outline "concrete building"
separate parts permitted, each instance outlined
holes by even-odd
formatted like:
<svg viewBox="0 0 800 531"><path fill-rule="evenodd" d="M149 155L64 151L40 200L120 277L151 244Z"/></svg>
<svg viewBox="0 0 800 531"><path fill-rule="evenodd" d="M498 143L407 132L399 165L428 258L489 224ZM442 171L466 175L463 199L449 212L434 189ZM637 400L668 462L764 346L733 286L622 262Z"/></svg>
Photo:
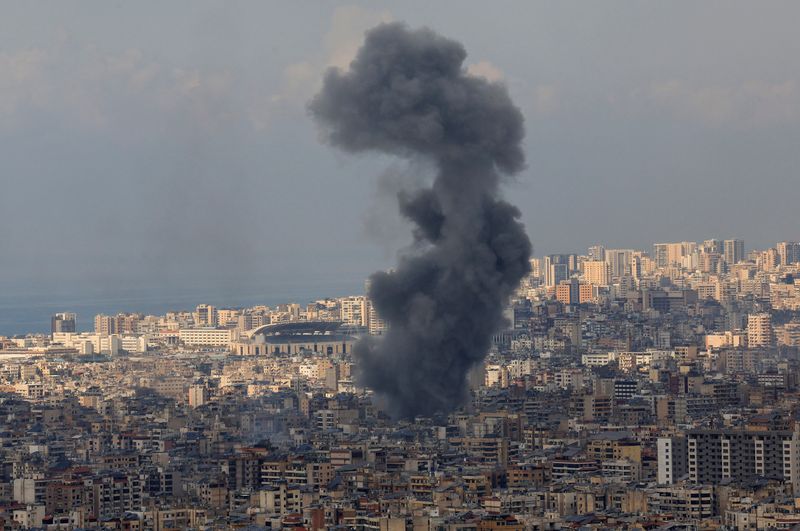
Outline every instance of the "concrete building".
<svg viewBox="0 0 800 531"><path fill-rule="evenodd" d="M800 262L800 242L785 241L777 243L776 247L779 258L780 265L785 266Z"/></svg>
<svg viewBox="0 0 800 531"><path fill-rule="evenodd" d="M687 474L687 465L688 461L686 439L685 437L659 437L656 444L658 465L657 476L657 482L660 484L672 484L679 480Z"/></svg>
<svg viewBox="0 0 800 531"><path fill-rule="evenodd" d="M687 468L690 481L697 484L717 484L724 480L748 481L759 477L786 481L796 485L799 479L798 446L798 433L788 430L758 431L734 430L692 430L687 433Z"/></svg>
<svg viewBox="0 0 800 531"><path fill-rule="evenodd" d="M198 384L199 385L193 385L189 387L188 398L188 402L190 407L198 407L204 405L208 402L209 398L209 392L207 386Z"/></svg>
<svg viewBox="0 0 800 531"><path fill-rule="evenodd" d="M611 267L609 263L599 260L583 261L584 275L584 279L587 283L599 286L608 286L611 282Z"/></svg>
<svg viewBox="0 0 800 531"><path fill-rule="evenodd" d="M179 338L181 342L187 345L200 346L226 347L230 346L232 342L238 338L238 334L236 330L209 327L205 328L201 328L183 329L179 330Z"/></svg>
<svg viewBox="0 0 800 531"><path fill-rule="evenodd" d="M602 245L595 245L588 248L588 254L590 261L605 261L605 247Z"/></svg>
<svg viewBox="0 0 800 531"><path fill-rule="evenodd" d="M76 331L76 313L66 313L58 313L52 316L51 321L51 334L64 332L73 333Z"/></svg>
<svg viewBox="0 0 800 531"><path fill-rule="evenodd" d="M570 264L572 261L572 255L560 254L556 255L546 255L544 261L544 266L545 286L550 287L556 287L560 282L568 279L570 274Z"/></svg>
<svg viewBox="0 0 800 531"><path fill-rule="evenodd" d="M110 316L101 314L95 316L94 321L94 330L96 334L107 335L116 334L117 332L116 320L114 316Z"/></svg>
<svg viewBox="0 0 800 531"><path fill-rule="evenodd" d="M631 261L634 251L630 249L607 249L605 253L605 260L609 265L612 278L617 279L631 274Z"/></svg>
<svg viewBox="0 0 800 531"><path fill-rule="evenodd" d="M340 320L346 325L360 327L369 327L369 310L367 297L363 296L352 296L339 299L340 309Z"/></svg>
<svg viewBox="0 0 800 531"><path fill-rule="evenodd" d="M745 259L744 250L744 244L743 240L737 239L729 239L723 241L723 255L726 262L730 265L736 264Z"/></svg>
<svg viewBox="0 0 800 531"><path fill-rule="evenodd" d="M572 279L561 281L556 287L556 299L564 304L571 305L580 304L580 284L577 278L570 278Z"/></svg>
<svg viewBox="0 0 800 531"><path fill-rule="evenodd" d="M216 327L219 323L218 311L216 307L205 304L201 304L196 307L194 314L194 322L196 327Z"/></svg>
<svg viewBox="0 0 800 531"><path fill-rule="evenodd" d="M665 514L677 519L696 519L709 518L715 515L714 486L694 486L690 487L678 486L660 487L647 492L648 510L654 514Z"/></svg>
<svg viewBox="0 0 800 531"><path fill-rule="evenodd" d="M747 340L749 348L761 348L773 345L773 332L771 322L771 317L769 313L748 314L747 325Z"/></svg>
<svg viewBox="0 0 800 531"><path fill-rule="evenodd" d="M367 299L368 317L368 331L370 335L383 335L387 330L387 323L380 317L371 300Z"/></svg>
<svg viewBox="0 0 800 531"><path fill-rule="evenodd" d="M684 263L684 258L690 256L697 250L697 246L696 242L679 242L675 243L660 243L654 245L654 259L657 267L663 268L671 266L682 266Z"/></svg>

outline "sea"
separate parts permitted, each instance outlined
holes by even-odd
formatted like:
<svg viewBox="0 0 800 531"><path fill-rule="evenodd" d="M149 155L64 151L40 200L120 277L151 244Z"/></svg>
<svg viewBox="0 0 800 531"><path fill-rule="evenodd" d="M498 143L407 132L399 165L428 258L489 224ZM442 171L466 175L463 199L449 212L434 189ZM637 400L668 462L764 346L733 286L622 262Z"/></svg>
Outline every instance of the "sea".
<svg viewBox="0 0 800 531"><path fill-rule="evenodd" d="M304 304L327 297L339 297L363 292L363 282L353 282L340 285L314 286L278 286L230 290L210 287L193 289L161 289L126 287L99 290L87 289L40 293L33 290L26 292L0 290L0 336L10 337L32 333L49 333L51 316L60 312L72 312L77 314L76 328L79 332L93 330L95 314L113 315L122 312L161 315L169 311L192 310L199 304L209 304L222 308L239 308L261 305L273 306L285 303L295 303Z"/></svg>

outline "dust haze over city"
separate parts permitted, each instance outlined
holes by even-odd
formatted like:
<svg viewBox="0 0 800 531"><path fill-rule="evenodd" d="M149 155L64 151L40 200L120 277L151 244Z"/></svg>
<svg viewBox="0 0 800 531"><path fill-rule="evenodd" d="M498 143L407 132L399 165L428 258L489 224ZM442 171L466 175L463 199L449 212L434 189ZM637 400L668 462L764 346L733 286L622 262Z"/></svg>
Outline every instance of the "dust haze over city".
<svg viewBox="0 0 800 531"><path fill-rule="evenodd" d="M800 36L795 28L800 6L790 2L445 2L171 2L89 2L8 3L0 20L0 366L0 524L9 529L567 529L766 529L800 527L800 226L797 215L800 126Z"/></svg>

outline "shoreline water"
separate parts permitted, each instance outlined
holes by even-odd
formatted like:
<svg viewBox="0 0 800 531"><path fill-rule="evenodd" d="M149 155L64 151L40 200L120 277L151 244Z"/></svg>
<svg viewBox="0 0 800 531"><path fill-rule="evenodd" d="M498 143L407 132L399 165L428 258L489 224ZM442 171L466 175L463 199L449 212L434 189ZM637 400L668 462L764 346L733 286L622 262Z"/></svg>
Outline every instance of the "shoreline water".
<svg viewBox="0 0 800 531"><path fill-rule="evenodd" d="M363 287L333 286L326 289L301 289L281 288L226 291L218 290L177 291L173 292L145 290L131 290L125 289L114 292L92 293L88 291L80 291L72 294L62 293L52 295L40 294L0 294L0 336L10 337L20 335L50 332L50 317L59 312L72 312L77 314L76 327L78 331L89 331L93 329L94 316L98 314L139 313L150 315L162 315L168 311L193 310L198 304L211 304L220 308L239 308L260 305L274 306L278 304L291 303L305 304L327 297L339 297L363 292Z"/></svg>

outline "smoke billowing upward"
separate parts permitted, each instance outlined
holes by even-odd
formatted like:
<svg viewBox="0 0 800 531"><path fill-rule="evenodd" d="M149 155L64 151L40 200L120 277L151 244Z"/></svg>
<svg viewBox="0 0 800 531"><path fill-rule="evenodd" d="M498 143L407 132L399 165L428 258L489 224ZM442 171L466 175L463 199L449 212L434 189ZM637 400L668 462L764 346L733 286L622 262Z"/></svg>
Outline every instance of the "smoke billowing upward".
<svg viewBox="0 0 800 531"><path fill-rule="evenodd" d="M368 293L380 316L388 323L388 331L382 338L361 340L355 348L361 381L385 398L393 414L402 417L451 411L467 399L467 372L487 355L493 333L503 326L503 310L510 296L528 270L531 245L520 222L517 208L497 197L500 173L513 174L525 166L520 143L524 135L522 115L511 100L504 85L466 74L463 63L467 54L460 43L442 37L428 29L411 30L401 23L379 25L367 33L365 42L346 72L333 68L327 72L321 92L311 102L310 109L332 145L350 152L377 151L409 158L424 157L433 161L438 169L432 186L398 195L400 212L415 225L416 251L402 258L394 271L374 273Z"/></svg>

